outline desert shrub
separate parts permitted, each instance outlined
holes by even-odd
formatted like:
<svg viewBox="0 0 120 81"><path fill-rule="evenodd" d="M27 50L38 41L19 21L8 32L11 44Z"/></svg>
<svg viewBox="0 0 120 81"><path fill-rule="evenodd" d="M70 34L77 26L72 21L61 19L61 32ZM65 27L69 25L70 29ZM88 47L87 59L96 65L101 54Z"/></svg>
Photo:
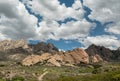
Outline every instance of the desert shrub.
<svg viewBox="0 0 120 81"><path fill-rule="evenodd" d="M4 64L0 64L0 67L4 67L5 65Z"/></svg>
<svg viewBox="0 0 120 81"><path fill-rule="evenodd" d="M49 73L45 75L43 79L46 81L52 80L53 81L53 80L58 78L59 76L55 74L51 74Z"/></svg>
<svg viewBox="0 0 120 81"><path fill-rule="evenodd" d="M0 78L0 81L5 81L5 79Z"/></svg>
<svg viewBox="0 0 120 81"><path fill-rule="evenodd" d="M58 81L80 81L80 78L77 76L63 76L65 77L60 77L60 78L56 80Z"/></svg>
<svg viewBox="0 0 120 81"><path fill-rule="evenodd" d="M22 63L20 62L16 62L17 65L22 65Z"/></svg>
<svg viewBox="0 0 120 81"><path fill-rule="evenodd" d="M91 72L94 74L100 73L100 70L96 69L95 69Z"/></svg>
<svg viewBox="0 0 120 81"><path fill-rule="evenodd" d="M86 68L82 68L77 71L80 73L91 73L94 69L93 68L85 67Z"/></svg>
<svg viewBox="0 0 120 81"><path fill-rule="evenodd" d="M101 73L103 69L101 67L103 66L100 64L96 63L91 65L95 68L94 69L92 72L94 74Z"/></svg>
<svg viewBox="0 0 120 81"><path fill-rule="evenodd" d="M116 71L114 71L99 73L97 74L85 75L71 76L62 76L54 80L47 80L50 81L120 81L120 70Z"/></svg>
<svg viewBox="0 0 120 81"><path fill-rule="evenodd" d="M112 77L113 79L113 81L120 81L120 74L118 74Z"/></svg>
<svg viewBox="0 0 120 81"><path fill-rule="evenodd" d="M24 81L24 78L20 76L16 76L12 78L12 81Z"/></svg>
<svg viewBox="0 0 120 81"><path fill-rule="evenodd" d="M102 65L100 64L93 64L92 67L93 65L94 69L96 69L102 67Z"/></svg>
<svg viewBox="0 0 120 81"><path fill-rule="evenodd" d="M93 69L92 73L94 74L103 73L104 69L102 68L95 68L97 69Z"/></svg>

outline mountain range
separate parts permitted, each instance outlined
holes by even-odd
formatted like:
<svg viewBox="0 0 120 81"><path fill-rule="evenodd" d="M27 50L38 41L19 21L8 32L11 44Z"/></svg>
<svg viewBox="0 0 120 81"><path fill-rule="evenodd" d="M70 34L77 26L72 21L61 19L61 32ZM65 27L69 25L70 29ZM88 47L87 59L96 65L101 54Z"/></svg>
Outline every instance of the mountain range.
<svg viewBox="0 0 120 81"><path fill-rule="evenodd" d="M57 47L50 43L41 42L37 44L29 44L24 40L20 39L22 40L6 40L0 41L0 61L12 61L21 62L22 65L28 66L36 64L44 65L55 66L59 66L59 67L63 65L66 66L77 66L81 64L87 64L103 62L120 62L120 48L119 48L116 50L112 50L103 46L98 46L93 44L88 47L87 49L78 48L72 49L74 50L69 50L65 52L61 51L59 51Z"/></svg>

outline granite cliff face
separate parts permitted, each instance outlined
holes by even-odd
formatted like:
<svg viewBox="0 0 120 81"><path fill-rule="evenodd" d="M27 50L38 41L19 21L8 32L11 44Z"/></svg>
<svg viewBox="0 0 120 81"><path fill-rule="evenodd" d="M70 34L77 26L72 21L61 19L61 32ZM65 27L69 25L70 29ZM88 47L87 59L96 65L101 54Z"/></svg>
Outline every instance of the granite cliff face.
<svg viewBox="0 0 120 81"><path fill-rule="evenodd" d="M82 49L78 48L76 49L75 49L71 51L63 52L59 52L53 55L49 53L47 53L40 55L31 55L25 58L22 62L22 64L28 66L33 65L37 63L41 63L45 65L54 66L59 66L59 67L63 65L65 66L69 66L78 65L81 63L88 64L89 62L89 58L88 54Z"/></svg>
<svg viewBox="0 0 120 81"><path fill-rule="evenodd" d="M29 66L39 63L42 65L48 65L46 64L57 66L61 66L56 59L58 58L54 58L57 56L53 55L49 54L51 53L43 53L45 54L37 55L30 55L25 58L22 62L22 65Z"/></svg>
<svg viewBox="0 0 120 81"><path fill-rule="evenodd" d="M84 63L88 64L89 62L89 57L87 53L82 49L78 48L74 49L75 50L65 52L64 57L65 55L64 59L65 61L72 64L72 63L75 64Z"/></svg>

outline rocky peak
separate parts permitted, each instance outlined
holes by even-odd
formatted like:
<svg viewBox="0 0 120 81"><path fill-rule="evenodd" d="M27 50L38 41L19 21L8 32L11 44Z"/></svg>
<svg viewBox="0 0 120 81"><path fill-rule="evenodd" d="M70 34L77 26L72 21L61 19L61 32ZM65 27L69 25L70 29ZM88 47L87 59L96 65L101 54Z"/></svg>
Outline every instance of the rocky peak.
<svg viewBox="0 0 120 81"><path fill-rule="evenodd" d="M22 39L20 40L8 40L0 41L0 51L3 51L4 49L4 51L17 48L21 47L25 49L29 48L26 42Z"/></svg>
<svg viewBox="0 0 120 81"><path fill-rule="evenodd" d="M27 43L26 44L26 40L25 42L22 38L21 40L6 40L0 41L0 57L1 55L0 60L6 60L4 61L12 60L16 60L17 57L20 57L19 60L21 59L22 61L23 57L24 57L29 54L30 54L29 50L30 52L30 49ZM14 56L15 58L16 59L13 58Z"/></svg>
<svg viewBox="0 0 120 81"><path fill-rule="evenodd" d="M58 52L58 50L53 44L49 43L48 44L43 42L41 42L37 44L29 44L29 47L33 49L33 53L38 54L47 53L45 52L49 53L52 53L53 54L57 52Z"/></svg>
<svg viewBox="0 0 120 81"><path fill-rule="evenodd" d="M96 48L97 46L95 44L91 44L88 48Z"/></svg>
<svg viewBox="0 0 120 81"><path fill-rule="evenodd" d="M113 60L120 61L120 47L116 50L112 50L113 55L112 58Z"/></svg>
<svg viewBox="0 0 120 81"><path fill-rule="evenodd" d="M120 51L120 47L116 50Z"/></svg>
<svg viewBox="0 0 120 81"><path fill-rule="evenodd" d="M95 56L97 54L102 58L105 60L110 61L113 54L110 49L106 48L102 46L97 46L93 44L89 46L86 50L86 51L89 55L90 56Z"/></svg>
<svg viewBox="0 0 120 81"><path fill-rule="evenodd" d="M54 53L58 52L58 50L53 44L49 43L48 44L43 42L41 42L37 44L32 44L28 45L28 44L25 40L21 39L22 40L6 40L0 41L0 56L1 54L0 60L6 59L6 60L10 60L6 58L10 57L9 56L11 57L11 55L15 55L18 54L16 55L20 54L20 56L23 55L21 56L25 56L33 54L41 54L45 53L56 54Z"/></svg>

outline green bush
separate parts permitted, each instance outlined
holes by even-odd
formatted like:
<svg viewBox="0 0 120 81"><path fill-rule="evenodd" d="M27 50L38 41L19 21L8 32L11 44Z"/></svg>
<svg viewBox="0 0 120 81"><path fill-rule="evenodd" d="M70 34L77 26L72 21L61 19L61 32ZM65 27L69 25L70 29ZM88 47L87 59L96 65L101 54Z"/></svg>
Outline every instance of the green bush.
<svg viewBox="0 0 120 81"><path fill-rule="evenodd" d="M120 74L116 74L118 75L113 76L113 81L120 81Z"/></svg>
<svg viewBox="0 0 120 81"><path fill-rule="evenodd" d="M102 71L99 67L98 69L94 69L92 72L93 74L97 74L102 72Z"/></svg>
<svg viewBox="0 0 120 81"><path fill-rule="evenodd" d="M93 65L94 69L97 69L103 66L100 64L93 64L92 67Z"/></svg>
<svg viewBox="0 0 120 81"><path fill-rule="evenodd" d="M56 80L58 81L80 81L80 77L76 76L63 76L65 77L60 77L60 78Z"/></svg>
<svg viewBox="0 0 120 81"><path fill-rule="evenodd" d="M24 78L20 76L16 76L12 78L12 81L24 81Z"/></svg>
<svg viewBox="0 0 120 81"><path fill-rule="evenodd" d="M88 75L83 75L73 76L69 75L71 76L62 76L54 80L47 80L50 81L120 81L120 70L116 71L113 71L105 73L92 74Z"/></svg>
<svg viewBox="0 0 120 81"><path fill-rule="evenodd" d="M0 81L6 81L4 79L0 78Z"/></svg>
<svg viewBox="0 0 120 81"><path fill-rule="evenodd" d="M0 67L4 67L5 65L4 64L0 64Z"/></svg>

